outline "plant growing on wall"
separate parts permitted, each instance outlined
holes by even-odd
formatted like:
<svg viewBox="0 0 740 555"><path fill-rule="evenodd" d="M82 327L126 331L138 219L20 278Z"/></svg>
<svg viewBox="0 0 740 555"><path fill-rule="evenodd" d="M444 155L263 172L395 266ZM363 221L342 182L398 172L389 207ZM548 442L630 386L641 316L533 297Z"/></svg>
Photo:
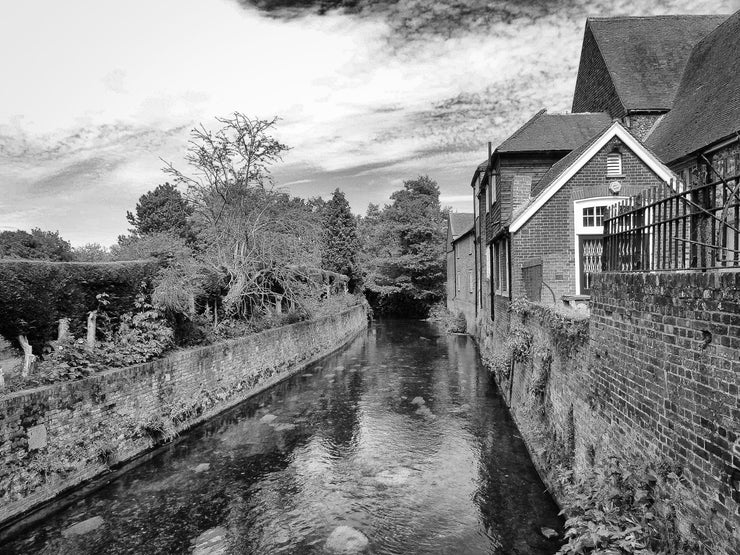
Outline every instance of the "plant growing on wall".
<svg viewBox="0 0 740 555"><path fill-rule="evenodd" d="M562 555L593 553L597 552L632 553L644 555L657 555L663 553L705 553L702 544L683 541L677 527L673 490L680 485L680 478L676 468L664 461L633 463L611 456L602 461L592 472L577 481L572 471L566 471L561 474L560 481L564 490L564 513L569 516L566 521L565 543L558 553Z"/></svg>

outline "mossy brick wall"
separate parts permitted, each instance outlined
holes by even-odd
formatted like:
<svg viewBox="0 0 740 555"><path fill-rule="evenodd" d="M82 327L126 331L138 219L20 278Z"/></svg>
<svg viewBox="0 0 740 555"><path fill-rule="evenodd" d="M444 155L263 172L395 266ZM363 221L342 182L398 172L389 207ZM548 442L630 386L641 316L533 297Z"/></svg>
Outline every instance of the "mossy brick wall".
<svg viewBox="0 0 740 555"><path fill-rule="evenodd" d="M720 553L740 553L740 330L740 271L714 271L710 272L610 274L599 275L593 290L590 345L591 401L610 433L599 439L599 429L589 430L590 439L597 448L608 441L622 452L651 453L678 464L690 492L684 512L686 533L710 534Z"/></svg>
<svg viewBox="0 0 740 555"><path fill-rule="evenodd" d="M478 340L484 360L505 348L507 337L519 326L531 333L530 357L495 377L545 482L557 498L557 466L572 468L580 477L611 454L630 461L665 460L677 465L682 477L682 487L676 491L679 530L688 538L706 541L718 555L740 553L740 303L740 271L700 273L600 274L595 282L587 333L573 333L553 325L547 309L533 304L522 314L510 313L481 333L489 332Z"/></svg>
<svg viewBox="0 0 740 555"><path fill-rule="evenodd" d="M109 370L80 381L66 382L0 397L0 522L6 521L82 482L107 471L109 465L130 460L171 436L230 407L285 378L308 363L340 347L367 324L364 307L356 306L339 314L269 330L242 338L201 348L179 351L163 359L122 369Z"/></svg>

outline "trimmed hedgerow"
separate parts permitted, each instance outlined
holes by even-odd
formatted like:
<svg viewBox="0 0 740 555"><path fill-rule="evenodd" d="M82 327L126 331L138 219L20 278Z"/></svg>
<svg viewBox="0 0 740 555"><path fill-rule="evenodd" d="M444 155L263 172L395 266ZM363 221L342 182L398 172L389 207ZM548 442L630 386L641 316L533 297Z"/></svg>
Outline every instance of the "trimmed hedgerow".
<svg viewBox="0 0 740 555"><path fill-rule="evenodd" d="M121 315L133 311L137 296L143 289L149 289L159 269L159 263L154 260L146 260L104 263L55 262L30 260L0 260L0 334L13 342L19 334L25 335L38 353L46 342L56 339L59 319L70 318L70 329L74 335L84 335L87 313L98 308L101 293L107 298L106 314L111 318L110 325L116 325Z"/></svg>

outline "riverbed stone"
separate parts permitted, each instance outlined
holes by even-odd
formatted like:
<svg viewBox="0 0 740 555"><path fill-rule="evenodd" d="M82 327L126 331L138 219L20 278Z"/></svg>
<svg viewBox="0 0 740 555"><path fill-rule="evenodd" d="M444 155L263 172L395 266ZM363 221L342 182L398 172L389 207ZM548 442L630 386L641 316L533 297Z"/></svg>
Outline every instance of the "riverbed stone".
<svg viewBox="0 0 740 555"><path fill-rule="evenodd" d="M101 516L96 516L70 526L63 531L62 532L62 536L66 538L69 537L82 535L90 532L98 528L104 524L104 520Z"/></svg>
<svg viewBox="0 0 740 555"><path fill-rule="evenodd" d="M272 422L277 419L277 416L272 414L265 414L260 420L260 422L266 423L268 424Z"/></svg>
<svg viewBox="0 0 740 555"><path fill-rule="evenodd" d="M336 554L344 554L348 555L360 553L366 550L369 544L368 538L361 532L349 526L341 525L336 528L328 538L325 545L325 549L331 553Z"/></svg>
<svg viewBox="0 0 740 555"><path fill-rule="evenodd" d="M207 472L210 468L210 463L202 463L198 465L193 469L193 470L198 473Z"/></svg>
<svg viewBox="0 0 740 555"><path fill-rule="evenodd" d="M194 546L193 551L193 555L225 555L228 549L227 534L227 530L223 527L216 527L206 531L201 534L191 542Z"/></svg>
<svg viewBox="0 0 740 555"><path fill-rule="evenodd" d="M403 485L408 482L411 476L412 472L409 468L402 467L398 468L385 470L379 473L375 476L375 480L381 484L390 487Z"/></svg>
<svg viewBox="0 0 740 555"><path fill-rule="evenodd" d="M548 539L554 539L559 537L559 536L558 532L551 528L547 527L541 527L540 530L543 536Z"/></svg>
<svg viewBox="0 0 740 555"><path fill-rule="evenodd" d="M411 401L411 404L418 405L420 406L425 405L425 401L423 397L417 396L418 397L414 397Z"/></svg>
<svg viewBox="0 0 740 555"><path fill-rule="evenodd" d="M279 423L275 424L271 424L276 432L286 432L291 431L296 429L298 427L294 424L288 423Z"/></svg>

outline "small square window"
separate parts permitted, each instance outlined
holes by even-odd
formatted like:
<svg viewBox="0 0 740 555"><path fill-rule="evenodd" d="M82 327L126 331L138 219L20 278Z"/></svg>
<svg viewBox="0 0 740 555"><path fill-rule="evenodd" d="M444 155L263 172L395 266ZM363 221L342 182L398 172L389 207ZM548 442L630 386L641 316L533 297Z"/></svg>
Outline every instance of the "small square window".
<svg viewBox="0 0 740 555"><path fill-rule="evenodd" d="M605 206L595 206L583 208L583 227L602 227L604 224Z"/></svg>

